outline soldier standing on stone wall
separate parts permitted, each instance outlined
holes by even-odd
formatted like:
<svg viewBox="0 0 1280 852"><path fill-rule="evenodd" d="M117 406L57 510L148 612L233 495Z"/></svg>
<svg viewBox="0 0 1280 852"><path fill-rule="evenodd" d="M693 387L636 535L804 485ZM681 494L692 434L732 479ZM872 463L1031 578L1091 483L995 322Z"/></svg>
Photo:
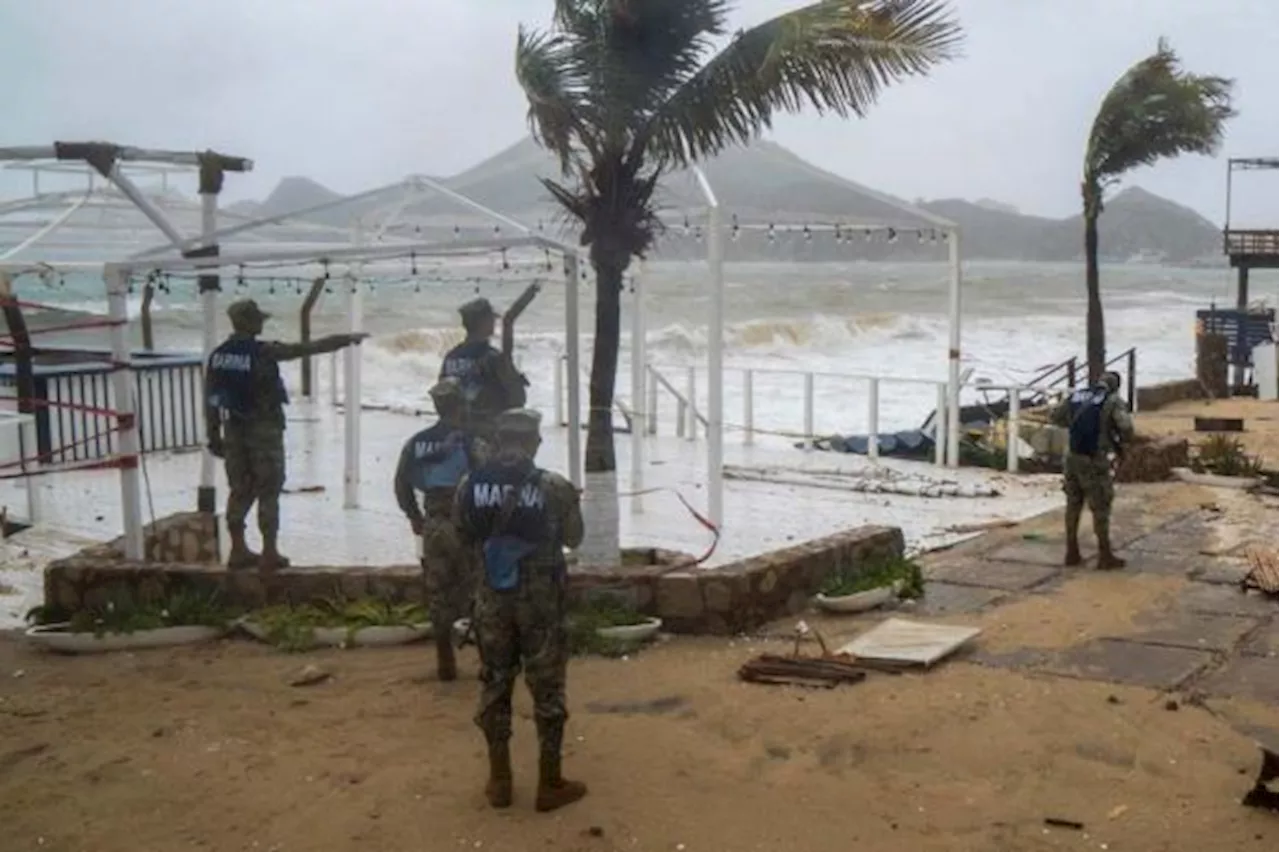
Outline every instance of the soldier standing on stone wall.
<svg viewBox="0 0 1280 852"><path fill-rule="evenodd" d="M226 522L231 545L227 568L239 569L257 566L265 572L289 565L278 549L279 497L285 482L284 408L289 398L279 371L279 362L338 350L362 341L368 334L337 334L306 343L287 343L258 340L265 320L270 317L251 299L233 302L226 310L234 332L210 356L206 369L206 422L210 453L224 459L229 492L226 509ZM245 523L249 510L256 501L263 548L261 556L250 551L245 541Z"/></svg>
<svg viewBox="0 0 1280 852"><path fill-rule="evenodd" d="M1069 444L1064 460L1063 488L1066 495L1066 552L1064 563L1070 567L1082 563L1078 540L1078 528L1085 503L1089 505L1099 549L1097 564L1098 569L1115 569L1125 567L1126 561L1115 555L1110 534L1111 509L1114 497L1113 476L1109 453L1120 453L1134 435L1133 421L1124 402L1118 395L1120 376L1108 371L1096 385L1073 393L1052 412L1052 423L1068 430Z"/></svg>
<svg viewBox="0 0 1280 852"><path fill-rule="evenodd" d="M482 439L469 436L463 431L465 406L459 383L452 378L437 383L430 391L440 422L411 436L403 449L396 470L394 484L397 501L416 535L421 537L424 580L436 644L438 678L443 681L456 680L456 665L451 627L455 620L469 611L478 579L473 548L464 546L452 516L454 497L462 477L487 461L488 449Z"/></svg>
<svg viewBox="0 0 1280 852"><path fill-rule="evenodd" d="M497 457L462 480L455 503L455 520L466 542L481 549L484 579L479 583L474 615L483 668L484 684L476 720L488 743L490 773L485 795L493 808L508 807L512 801L512 773L509 750L513 685L522 665L533 700L540 755L536 810L551 811L583 798L587 786L561 776L562 743L566 719L565 688L568 648L565 620L566 571L564 548L580 546L584 531L577 489L560 475L538 468L533 461L540 443L540 414L519 409L505 412L496 419Z"/></svg>

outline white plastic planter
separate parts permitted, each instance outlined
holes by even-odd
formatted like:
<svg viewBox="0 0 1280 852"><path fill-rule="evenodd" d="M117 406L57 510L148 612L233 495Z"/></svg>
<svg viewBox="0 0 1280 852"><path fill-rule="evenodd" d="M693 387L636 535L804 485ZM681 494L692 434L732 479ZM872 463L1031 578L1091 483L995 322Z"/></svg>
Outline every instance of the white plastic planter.
<svg viewBox="0 0 1280 852"><path fill-rule="evenodd" d="M601 637L624 642L633 642L638 643L650 639L657 634L663 624L660 618L650 617L643 622L638 624L607 627L598 628L596 632Z"/></svg>
<svg viewBox="0 0 1280 852"><path fill-rule="evenodd" d="M855 613L867 611L882 606L893 598L897 590L895 584L842 596L827 596L819 593L815 598L816 605L824 611L838 613Z"/></svg>
<svg viewBox="0 0 1280 852"><path fill-rule="evenodd" d="M1197 473L1187 468L1173 468L1171 473L1178 479L1189 484L1211 487L1227 488L1245 490L1253 487L1258 484L1260 480L1254 477L1236 477L1202 473Z"/></svg>
<svg viewBox="0 0 1280 852"><path fill-rule="evenodd" d="M167 627L149 630L140 630L129 633L108 633L101 636L84 632L68 632L66 623L30 627L25 634L30 644L63 653L98 653L114 651L170 647L200 643L218 638L226 633L226 628L194 625Z"/></svg>
<svg viewBox="0 0 1280 852"><path fill-rule="evenodd" d="M406 644L421 640L432 633L430 623L407 626L373 626L351 631L347 628L314 628L312 643L318 647L386 647ZM240 627L251 636L263 642L272 643L268 629L262 625L249 619L240 621Z"/></svg>

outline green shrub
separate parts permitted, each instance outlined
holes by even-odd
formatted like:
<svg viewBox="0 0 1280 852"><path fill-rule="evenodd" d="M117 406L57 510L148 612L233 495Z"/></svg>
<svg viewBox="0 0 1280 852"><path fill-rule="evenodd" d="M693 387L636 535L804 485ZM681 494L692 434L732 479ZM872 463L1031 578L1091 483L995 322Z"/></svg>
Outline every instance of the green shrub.
<svg viewBox="0 0 1280 852"><path fill-rule="evenodd" d="M1263 467L1261 460L1248 454L1239 439L1226 434L1215 434L1208 437L1197 446L1195 454L1191 462L1193 472L1235 477L1256 477L1260 475Z"/></svg>
<svg viewBox="0 0 1280 852"><path fill-rule="evenodd" d="M649 618L624 602L613 596L602 595L571 607L566 618L570 652L577 655L594 654L609 657L618 657L636 650L638 643L602 636L597 632L600 628L644 624Z"/></svg>
<svg viewBox="0 0 1280 852"><path fill-rule="evenodd" d="M904 600L922 597L924 590L924 581L920 566L914 560L901 556L878 559L867 564L844 566L830 573L821 585L820 592L826 597L841 597L897 584L897 595Z"/></svg>
<svg viewBox="0 0 1280 852"><path fill-rule="evenodd" d="M299 651L314 648L316 628L346 629L349 644L357 631L369 627L412 627L428 622L428 614L422 606L415 604L395 604L375 599L349 601L338 599L320 599L306 604L273 606L254 611L247 618L265 630L269 642L282 650Z"/></svg>
<svg viewBox="0 0 1280 852"><path fill-rule="evenodd" d="M68 612L55 606L37 606L26 614L26 621L39 625L67 623L70 633L91 633L98 638L108 634L131 634L138 631L181 626L224 626L235 617L236 613L226 606L217 592L202 594L186 590L175 592L163 600L152 602L137 602L131 594L118 590L109 595L105 603L73 612Z"/></svg>

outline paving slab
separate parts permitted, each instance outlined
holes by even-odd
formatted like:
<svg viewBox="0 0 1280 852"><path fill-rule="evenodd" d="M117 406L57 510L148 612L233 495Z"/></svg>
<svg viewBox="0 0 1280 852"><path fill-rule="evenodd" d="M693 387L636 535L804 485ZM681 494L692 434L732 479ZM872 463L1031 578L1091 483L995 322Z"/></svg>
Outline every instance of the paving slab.
<svg viewBox="0 0 1280 852"><path fill-rule="evenodd" d="M988 554L987 558L991 560L1059 568L1063 567L1064 550L1061 542L1049 541L1036 539L1016 541L995 549Z"/></svg>
<svg viewBox="0 0 1280 852"><path fill-rule="evenodd" d="M1124 570L1135 573L1168 576L1189 577L1196 571L1204 567L1204 558L1197 556L1189 557L1162 552L1138 550L1123 548L1117 554L1127 562Z"/></svg>
<svg viewBox="0 0 1280 852"><path fill-rule="evenodd" d="M1110 638L1145 644L1197 649L1222 652L1230 651L1248 634L1257 628L1259 620L1244 617L1173 610L1169 612L1162 612L1148 620L1148 624L1138 633Z"/></svg>
<svg viewBox="0 0 1280 852"><path fill-rule="evenodd" d="M1033 668L1043 668L1048 662L1053 652L1039 649L1017 649L1012 651L992 652L979 647L975 647L970 650L962 652L961 660L983 666L1004 669L1023 670Z"/></svg>
<svg viewBox="0 0 1280 852"><path fill-rule="evenodd" d="M1092 680L1120 683L1159 689L1172 689L1195 674L1211 662L1213 658L1210 652L1112 639L1099 639L1059 652L1049 659L1042 670L1052 673Z"/></svg>
<svg viewBox="0 0 1280 852"><path fill-rule="evenodd" d="M1278 685L1278 670L1275 660L1263 657L1243 656L1228 660L1221 668L1210 673L1196 685L1199 690L1209 695L1248 699L1274 706L1280 693Z"/></svg>
<svg viewBox="0 0 1280 852"><path fill-rule="evenodd" d="M923 615L949 615L975 612L1006 596L999 590L937 582L926 582L925 593L916 610Z"/></svg>
<svg viewBox="0 0 1280 852"><path fill-rule="evenodd" d="M1217 585L1238 586L1251 569L1246 559L1223 557L1203 557L1198 568L1192 573L1192 578L1199 582Z"/></svg>
<svg viewBox="0 0 1280 852"><path fill-rule="evenodd" d="M1177 604L1179 608L1193 612L1227 615L1266 617L1277 613L1277 602L1256 593L1247 593L1233 587L1196 582L1187 584L1180 592Z"/></svg>
<svg viewBox="0 0 1280 852"><path fill-rule="evenodd" d="M1278 647L1278 637L1277 622L1274 618L1262 623L1250 636L1240 650L1243 655L1275 658L1280 655L1280 647Z"/></svg>
<svg viewBox="0 0 1280 852"><path fill-rule="evenodd" d="M950 584L1016 591L1033 587L1059 574L1057 567L993 560L969 559L944 563L934 566L929 574L929 579L940 581Z"/></svg>

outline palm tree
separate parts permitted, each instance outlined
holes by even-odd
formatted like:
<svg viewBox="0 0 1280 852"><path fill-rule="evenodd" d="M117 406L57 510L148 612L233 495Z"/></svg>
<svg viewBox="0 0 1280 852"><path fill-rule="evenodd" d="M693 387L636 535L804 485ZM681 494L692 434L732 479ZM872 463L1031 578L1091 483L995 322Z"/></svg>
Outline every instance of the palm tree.
<svg viewBox="0 0 1280 852"><path fill-rule="evenodd" d="M1110 88L1094 121L1086 149L1082 185L1087 297L1087 356L1090 381L1096 381L1106 367L1105 331L1099 283L1097 222L1104 208L1103 194L1132 169L1186 153L1213 155L1221 145L1225 122L1235 114L1231 101L1233 81L1223 77L1192 75L1181 68L1180 60L1164 38L1159 39L1156 52L1135 64Z"/></svg>
<svg viewBox="0 0 1280 852"><path fill-rule="evenodd" d="M542 32L519 29L515 73L528 98L530 123L536 140L558 157L565 183L542 179L548 191L582 229L580 238L596 274L596 310L585 471L615 476L612 417L620 332L620 297L624 274L634 258L644 258L661 229L654 196L660 176L735 144L749 142L769 127L775 112L797 112L807 104L821 112L863 116L886 85L919 74L952 57L962 35L941 0L821 0L734 34L727 44L716 44L726 32L730 0L556 0L552 28ZM590 554L614 563L618 554ZM606 486L603 493L612 501L614 489Z"/></svg>

